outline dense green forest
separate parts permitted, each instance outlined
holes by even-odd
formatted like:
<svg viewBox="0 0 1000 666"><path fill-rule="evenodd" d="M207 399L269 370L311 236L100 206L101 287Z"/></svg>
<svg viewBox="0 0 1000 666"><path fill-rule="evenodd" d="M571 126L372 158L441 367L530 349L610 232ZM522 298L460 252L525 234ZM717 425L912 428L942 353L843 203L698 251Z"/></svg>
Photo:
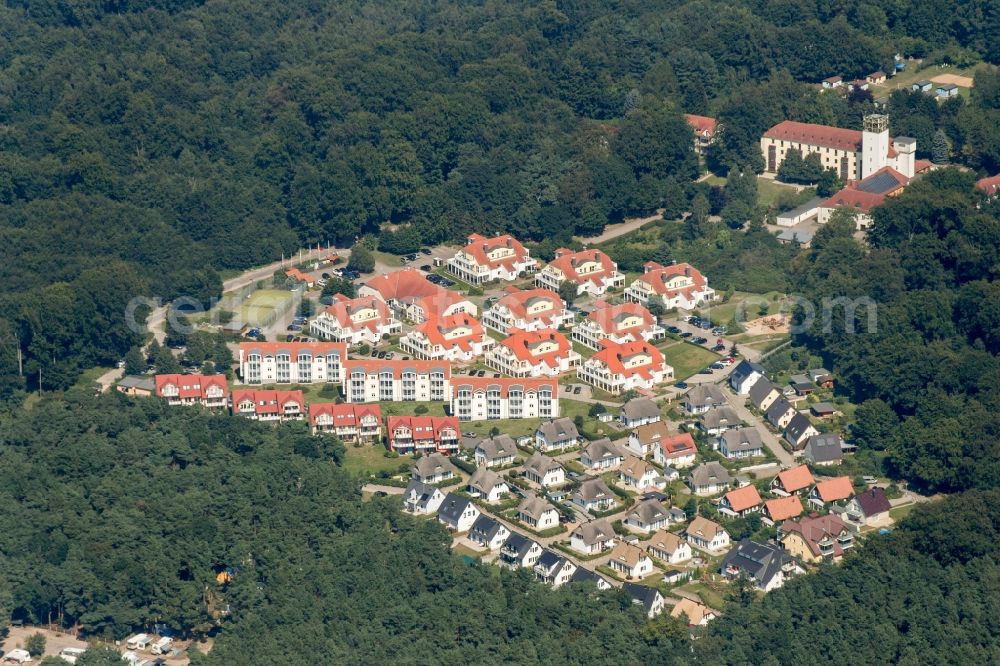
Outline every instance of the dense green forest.
<svg viewBox="0 0 1000 666"><path fill-rule="evenodd" d="M810 252L796 265L799 288L816 307L816 318L798 340L832 363L843 390L859 405L853 437L862 448L888 451L891 472L933 492L1000 487L1000 336L1000 221L996 202L981 207L982 197L972 186L972 177L952 169L933 172L875 210L868 237L870 247L853 238L854 220L828 225L818 232ZM871 299L870 305L858 300L852 327L847 320L849 308L839 305L830 308L830 318L822 316L822 299Z"/></svg>
<svg viewBox="0 0 1000 666"><path fill-rule="evenodd" d="M208 298L220 292L219 270L244 269L316 241L347 244L390 223L401 225L406 243L386 232L386 248L461 238L468 231L510 230L525 239L565 241L570 233L594 234L610 221L656 209L683 210L696 196L676 197L696 171L690 132L679 113L711 113L722 121L720 142L708 160L714 169L759 168L758 135L784 118L856 127L871 99L818 94L810 84L835 72L849 78L891 66L896 51L938 62L1000 61L996 3L973 1L925 2L761 2L594 0L487 2L281 2L43 2L10 0L0 8L0 126L0 241L7 250L0 275L0 392L20 384L8 373L18 341L25 352L28 386L63 389L87 366L117 360L136 340L127 330L100 337L90 327L89 310L58 304L63 294L86 294L88 270L119 272L122 295ZM953 158L985 172L1000 169L996 76L976 83L977 95L940 105L900 93L889 108L925 152L938 129L946 132ZM745 208L729 206L728 220L745 222Z"/></svg>
<svg viewBox="0 0 1000 666"><path fill-rule="evenodd" d="M221 630L210 653L193 657L192 664L404 663L489 664L693 663L823 664L846 652L876 663L984 663L996 661L1000 525L998 492L972 492L918 509L900 529L868 540L844 565L795 580L758 603L734 598L703 639L690 643L682 626L666 616L650 624L624 594L570 586L555 591L531 581L528 574L469 564L449 552L451 538L436 522L404 516L389 497L362 503L357 481L338 467L344 448L332 439L312 437L300 423L274 428L244 419L112 395L98 397L76 390L8 415L0 423L0 461L6 480L0 492L0 617L81 626L95 636L118 637L160 621L187 635ZM229 567L233 580L220 587L215 574Z"/></svg>

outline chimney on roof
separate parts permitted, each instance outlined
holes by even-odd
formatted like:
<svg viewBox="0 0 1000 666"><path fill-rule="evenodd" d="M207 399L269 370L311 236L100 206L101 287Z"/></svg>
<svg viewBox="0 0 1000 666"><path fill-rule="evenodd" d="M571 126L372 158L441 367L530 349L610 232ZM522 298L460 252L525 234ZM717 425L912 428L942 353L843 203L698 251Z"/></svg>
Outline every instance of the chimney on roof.
<svg viewBox="0 0 1000 666"><path fill-rule="evenodd" d="M506 245L508 248L512 248L512 238L508 237L506 241Z"/></svg>
<svg viewBox="0 0 1000 666"><path fill-rule="evenodd" d="M684 274L687 278L691 276L691 271L690 266L685 266L684 270Z"/></svg>

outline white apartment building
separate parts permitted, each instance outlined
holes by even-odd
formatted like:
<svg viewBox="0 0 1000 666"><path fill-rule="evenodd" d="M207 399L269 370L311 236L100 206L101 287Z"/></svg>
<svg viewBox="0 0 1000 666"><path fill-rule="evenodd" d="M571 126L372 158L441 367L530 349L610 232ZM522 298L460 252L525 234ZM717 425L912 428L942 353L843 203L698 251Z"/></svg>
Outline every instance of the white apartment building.
<svg viewBox="0 0 1000 666"><path fill-rule="evenodd" d="M636 302L629 302L617 305L610 305L604 301L595 301L589 315L572 329L572 339L592 349L600 350L602 341L607 340L617 343L643 340L650 341L665 337L666 332L644 306Z"/></svg>
<svg viewBox="0 0 1000 666"><path fill-rule="evenodd" d="M557 291L564 281L575 282L577 295L588 293L594 296L602 296L610 289L624 287L625 278L617 269L617 265L601 250L586 250L575 252L565 248L561 248L555 251L555 259L535 275L535 283L537 287L553 289Z"/></svg>
<svg viewBox="0 0 1000 666"><path fill-rule="evenodd" d="M714 289L709 288L706 279L697 269L686 263L664 266L651 261L644 264L644 274L635 280L625 291L626 300L647 304L651 296L658 296L667 309L681 308L688 310L694 309L717 298Z"/></svg>
<svg viewBox="0 0 1000 666"><path fill-rule="evenodd" d="M317 315L310 323L310 333L321 339L343 342L350 346L365 344L377 344L383 337L399 333L402 325L394 316L391 309L380 298L373 296L351 299L339 294L334 297L334 302Z"/></svg>
<svg viewBox="0 0 1000 666"><path fill-rule="evenodd" d="M303 342L293 343L271 342L242 342L239 347L239 364L242 381L247 384L278 384L341 383L343 379L343 365L347 357L347 344L339 342Z"/></svg>
<svg viewBox="0 0 1000 666"><path fill-rule="evenodd" d="M544 329L556 329L571 324L576 318L557 293L549 289L540 289L520 290L510 287L501 298L483 314L482 323L486 327L504 334L513 329L532 331Z"/></svg>
<svg viewBox="0 0 1000 666"><path fill-rule="evenodd" d="M344 389L346 401L356 403L390 401L450 401L452 397L450 366L446 362L418 360L371 360L347 360L344 365L345 378Z"/></svg>
<svg viewBox="0 0 1000 666"><path fill-rule="evenodd" d="M475 421L528 418L557 418L560 414L560 406L558 398L558 383L555 379L507 378L484 378L460 377L452 381L454 394L450 412L462 421Z"/></svg>
<svg viewBox="0 0 1000 666"><path fill-rule="evenodd" d="M553 377L569 371L578 366L582 358L574 349L566 337L554 329L547 329L529 332L515 329L508 332L509 337L496 344L485 356L486 364L495 370L514 377Z"/></svg>
<svg viewBox="0 0 1000 666"><path fill-rule="evenodd" d="M450 259L447 264L448 270L462 280L474 285L497 280L514 281L523 273L530 273L536 271L538 264L537 260L530 257L530 252L518 241L509 235L500 235L490 238L477 234L473 234L468 237L466 246Z"/></svg>
<svg viewBox="0 0 1000 666"><path fill-rule="evenodd" d="M442 360L452 362L469 362L484 354L495 346L495 342L485 331L482 325L469 314L461 313L439 318L434 317L418 325L410 332L401 338L399 343L403 351L420 359L431 360Z"/></svg>
<svg viewBox="0 0 1000 666"><path fill-rule="evenodd" d="M581 364L577 370L578 378L608 392L616 395L629 390L650 390L658 384L672 379L674 375L673 368L665 363L662 353L654 346L644 341L631 342L620 344L604 340L602 349Z"/></svg>

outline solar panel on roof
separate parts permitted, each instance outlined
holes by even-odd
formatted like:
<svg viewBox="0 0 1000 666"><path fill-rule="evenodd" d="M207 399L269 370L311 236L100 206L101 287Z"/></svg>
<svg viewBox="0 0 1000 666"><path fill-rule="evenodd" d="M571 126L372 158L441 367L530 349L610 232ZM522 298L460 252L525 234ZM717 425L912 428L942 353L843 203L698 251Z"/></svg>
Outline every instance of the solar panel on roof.
<svg viewBox="0 0 1000 666"><path fill-rule="evenodd" d="M892 173L888 171L873 175L861 182L857 188L862 191L875 194L883 194L899 187L900 183Z"/></svg>

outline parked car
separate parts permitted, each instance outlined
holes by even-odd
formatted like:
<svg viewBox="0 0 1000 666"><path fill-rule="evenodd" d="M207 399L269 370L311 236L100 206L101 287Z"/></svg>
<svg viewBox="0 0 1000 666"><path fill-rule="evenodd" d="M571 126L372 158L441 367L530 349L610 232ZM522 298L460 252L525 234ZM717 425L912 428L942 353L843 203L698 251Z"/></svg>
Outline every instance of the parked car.
<svg viewBox="0 0 1000 666"><path fill-rule="evenodd" d="M720 370L725 368L725 366L721 363L717 362L712 364L709 367L714 370Z"/></svg>
<svg viewBox="0 0 1000 666"><path fill-rule="evenodd" d="M691 339L691 343L692 342L699 345L708 342L707 338L706 338L699 336Z"/></svg>
<svg viewBox="0 0 1000 666"><path fill-rule="evenodd" d="M294 337L293 335L289 334L285 336L285 341L288 342L292 342Z"/></svg>
<svg viewBox="0 0 1000 666"><path fill-rule="evenodd" d="M723 344L721 345L715 345L711 350L717 352L721 352L725 350L725 345ZM728 365L730 364L725 364Z"/></svg>
<svg viewBox="0 0 1000 666"><path fill-rule="evenodd" d="M698 374L709 374L707 375L713 374L713 370L710 368L705 368L701 370L700 370Z"/></svg>
<svg viewBox="0 0 1000 666"><path fill-rule="evenodd" d="M681 329L675 326L671 325L666 328L667 331L673 334L679 334L681 333Z"/></svg>
<svg viewBox="0 0 1000 666"><path fill-rule="evenodd" d="M385 357L388 361L389 360L393 359L395 355L394 352L390 351L385 353Z"/></svg>
<svg viewBox="0 0 1000 666"><path fill-rule="evenodd" d="M692 335L692 333L690 332L685 331L685 332L680 333L680 337L685 338L690 338Z"/></svg>
<svg viewBox="0 0 1000 666"><path fill-rule="evenodd" d="M297 324L290 324L287 328L287 330L292 331L298 331L302 330L302 326Z"/></svg>
<svg viewBox="0 0 1000 666"><path fill-rule="evenodd" d="M477 376L480 377L484 377L486 372L486 371L481 369L477 372Z"/></svg>
<svg viewBox="0 0 1000 666"><path fill-rule="evenodd" d="M386 352L384 351L379 351L377 355L378 359L382 359L386 358Z"/></svg>
<svg viewBox="0 0 1000 666"><path fill-rule="evenodd" d="M428 264L425 264L420 266L420 270L426 272L431 272L432 268L432 266Z"/></svg>
<svg viewBox="0 0 1000 666"><path fill-rule="evenodd" d="M420 251L423 254L428 256L432 254L432 250L428 248L421 248Z"/></svg>
<svg viewBox="0 0 1000 666"><path fill-rule="evenodd" d="M686 389L688 388L688 384L683 381L679 381L674 384L675 388L682 389Z"/></svg>
<svg viewBox="0 0 1000 666"><path fill-rule="evenodd" d="M574 387L573 393L576 394L580 394L582 390L583 387L579 385L578 385Z"/></svg>

